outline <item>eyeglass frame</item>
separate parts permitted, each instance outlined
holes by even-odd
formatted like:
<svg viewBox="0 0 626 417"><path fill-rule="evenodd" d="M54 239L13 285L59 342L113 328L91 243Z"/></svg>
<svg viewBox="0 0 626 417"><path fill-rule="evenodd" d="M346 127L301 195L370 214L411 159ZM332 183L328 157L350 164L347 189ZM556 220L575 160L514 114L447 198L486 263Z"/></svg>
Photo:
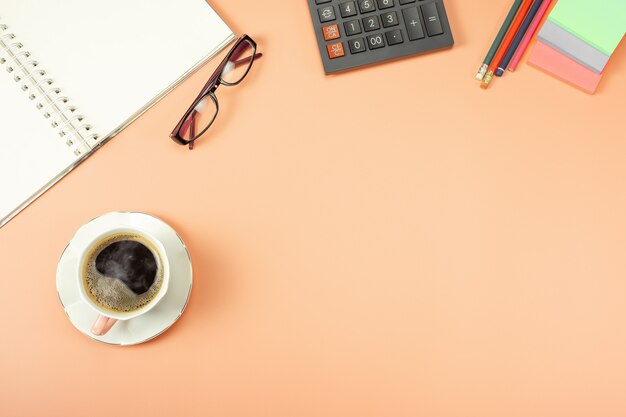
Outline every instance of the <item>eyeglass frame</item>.
<svg viewBox="0 0 626 417"><path fill-rule="evenodd" d="M243 34L235 43L231 49L215 70L194 101L192 103L171 133L170 138L180 145L189 145L190 149L193 147L193 142L202 136L211 126L215 120L219 112L219 104L215 92L220 85L235 86L242 82L252 67L254 60L263 55L257 52L257 45L255 41L246 34ZM185 121L191 116L195 109L208 95L212 99L216 107L215 113L212 119L204 129L204 130L190 140L183 139L180 133L185 124ZM228 82L222 79L223 72L232 55L243 42L248 42L253 48L253 52L251 56L251 61L242 77L237 82L233 83ZM193 117L192 124L189 128L193 130Z"/></svg>

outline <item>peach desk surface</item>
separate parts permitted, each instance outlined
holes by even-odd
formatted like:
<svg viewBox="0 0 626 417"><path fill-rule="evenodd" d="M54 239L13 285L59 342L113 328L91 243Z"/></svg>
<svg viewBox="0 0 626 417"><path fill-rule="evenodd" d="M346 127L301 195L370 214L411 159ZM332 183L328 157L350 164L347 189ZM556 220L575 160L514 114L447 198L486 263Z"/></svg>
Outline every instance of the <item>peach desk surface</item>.
<svg viewBox="0 0 626 417"><path fill-rule="evenodd" d="M624 98L626 94L626 48L619 47L596 96L589 96L522 63L517 72L496 80L487 92L480 90L473 76L511 4L503 0L445 0L457 44L450 50L331 77L324 77L305 1L213 0L213 4L236 31L252 34L265 54L240 88L218 90L222 110L216 125L191 153L166 137L217 63L211 62L0 231L0 416L104 416L119 415L254 417L388 416L401 417L614 417L626 415L626 136L624 132ZM129 348L113 348L87 339L70 325L56 297L54 273L58 257L78 226L112 209L150 212L168 221L188 243L194 264L194 287L188 308L179 322L153 342ZM522 115L527 127L509 129Z"/></svg>

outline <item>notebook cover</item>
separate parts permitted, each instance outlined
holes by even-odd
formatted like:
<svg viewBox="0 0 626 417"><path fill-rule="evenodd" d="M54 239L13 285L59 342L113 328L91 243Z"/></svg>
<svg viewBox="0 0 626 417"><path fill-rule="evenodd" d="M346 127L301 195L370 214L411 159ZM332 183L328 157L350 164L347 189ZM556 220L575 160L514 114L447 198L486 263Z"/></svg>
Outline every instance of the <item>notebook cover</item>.
<svg viewBox="0 0 626 417"><path fill-rule="evenodd" d="M623 37L626 31L626 0L603 0L599 1L587 0L559 0L550 14L548 19L576 36L608 56L612 54Z"/></svg>
<svg viewBox="0 0 626 417"><path fill-rule="evenodd" d="M546 21L538 35L538 39L590 69L598 74L603 71L610 57L572 34L555 23L550 21Z"/></svg>
<svg viewBox="0 0 626 417"><path fill-rule="evenodd" d="M528 63L568 83L577 87L590 94L594 94L603 75L595 73L583 65L577 62L540 41L537 41L529 58Z"/></svg>

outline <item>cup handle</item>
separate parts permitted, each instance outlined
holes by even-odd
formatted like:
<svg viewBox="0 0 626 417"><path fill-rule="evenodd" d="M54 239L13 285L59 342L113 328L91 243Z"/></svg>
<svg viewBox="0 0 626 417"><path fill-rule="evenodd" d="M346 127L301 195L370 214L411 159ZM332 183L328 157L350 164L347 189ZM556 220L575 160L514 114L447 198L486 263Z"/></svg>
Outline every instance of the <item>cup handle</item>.
<svg viewBox="0 0 626 417"><path fill-rule="evenodd" d="M92 327L91 330L92 333L97 336L102 336L108 332L118 320L111 318L104 315L99 315Z"/></svg>

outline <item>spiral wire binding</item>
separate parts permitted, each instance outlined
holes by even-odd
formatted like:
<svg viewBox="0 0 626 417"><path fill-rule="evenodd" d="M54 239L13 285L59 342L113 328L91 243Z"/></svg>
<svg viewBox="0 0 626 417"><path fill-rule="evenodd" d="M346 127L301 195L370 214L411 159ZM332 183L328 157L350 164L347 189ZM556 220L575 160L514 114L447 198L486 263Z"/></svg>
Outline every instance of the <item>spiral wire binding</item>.
<svg viewBox="0 0 626 417"><path fill-rule="evenodd" d="M4 64L6 72L12 75L13 81L19 84L21 89L28 94L28 98L36 103L35 107L42 112L43 116L49 120L51 128L56 129L59 137L65 140L65 144L70 147L76 156L80 156L89 151L88 139L95 142L98 138L98 134L92 133L93 127L85 121L85 117L79 113L76 107L71 104L69 98L62 94L62 89L56 86L54 79L49 77L46 71L39 68L39 64L16 38L15 34L10 32L6 24L0 23L0 65Z"/></svg>

